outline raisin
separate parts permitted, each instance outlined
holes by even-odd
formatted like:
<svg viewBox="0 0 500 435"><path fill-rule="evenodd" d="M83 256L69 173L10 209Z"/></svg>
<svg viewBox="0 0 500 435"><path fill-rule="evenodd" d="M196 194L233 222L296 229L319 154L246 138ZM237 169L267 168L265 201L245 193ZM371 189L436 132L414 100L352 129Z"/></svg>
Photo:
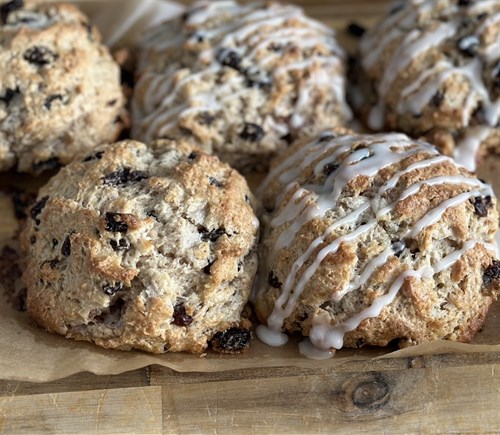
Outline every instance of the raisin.
<svg viewBox="0 0 500 435"><path fill-rule="evenodd" d="M215 186L222 189L223 185L220 181L215 178L211 176L209 178L209 184Z"/></svg>
<svg viewBox="0 0 500 435"><path fill-rule="evenodd" d="M339 168L339 165L332 162L325 164L325 165L322 170L325 176L329 176L330 175Z"/></svg>
<svg viewBox="0 0 500 435"><path fill-rule="evenodd" d="M65 239L62 245L61 249L61 253L62 255L67 257L70 256L71 252L71 242L69 234Z"/></svg>
<svg viewBox="0 0 500 435"><path fill-rule="evenodd" d="M104 151L99 151L94 154L88 156L82 161L85 162L86 162L94 160L100 160L104 154Z"/></svg>
<svg viewBox="0 0 500 435"><path fill-rule="evenodd" d="M110 240L110 244L113 250L116 251L127 251L129 250L131 245L129 241L123 238L122 238L118 241L114 240Z"/></svg>
<svg viewBox="0 0 500 435"><path fill-rule="evenodd" d="M116 284L108 284L103 286L103 289L104 293L110 296L112 296L123 288L123 283L120 282Z"/></svg>
<svg viewBox="0 0 500 435"><path fill-rule="evenodd" d="M241 62L242 60L240 55L235 51L230 49L222 48L217 55L217 59L223 66L227 66L239 71L241 66Z"/></svg>
<svg viewBox="0 0 500 435"><path fill-rule="evenodd" d="M492 204L492 199L490 195L483 197L475 197L470 199L471 204L474 206L474 211L478 216L482 217L486 217L488 214L488 210L491 208Z"/></svg>
<svg viewBox="0 0 500 435"><path fill-rule="evenodd" d="M468 57L474 57L477 53L479 46L480 42L477 36L468 36L461 38L458 42L458 48L462 54Z"/></svg>
<svg viewBox="0 0 500 435"><path fill-rule="evenodd" d="M12 12L16 10L20 9L24 7L24 1L22 0L12 0L0 6L0 13L1 21L4 25L7 21L8 15Z"/></svg>
<svg viewBox="0 0 500 435"><path fill-rule="evenodd" d="M204 125L208 126L212 125L216 118L216 116L207 112L202 112L204 113L199 114L197 118L199 123L202 125Z"/></svg>
<svg viewBox="0 0 500 435"><path fill-rule="evenodd" d="M186 310L184 305L182 304L178 304L174 306L173 320L174 319L172 323L173 323L178 326L183 326L181 327L187 326L191 324L193 320L192 316L186 314Z"/></svg>
<svg viewBox="0 0 500 435"><path fill-rule="evenodd" d="M205 227L201 226L198 229L198 231L201 235L201 240L204 241L216 242L224 233L225 235L225 230L222 228L218 228L211 231L208 231Z"/></svg>
<svg viewBox="0 0 500 435"><path fill-rule="evenodd" d="M366 31L366 29L356 23L350 23L347 28L347 32L353 36L358 37L359 37L363 36Z"/></svg>
<svg viewBox="0 0 500 435"><path fill-rule="evenodd" d="M264 130L259 125L252 123L245 123L243 130L240 132L239 136L244 140L252 142L257 142L261 140L264 136Z"/></svg>
<svg viewBox="0 0 500 435"><path fill-rule="evenodd" d="M64 100L63 96L59 94L54 94L56 95L51 95L47 97L44 103L44 107L48 110L50 110L54 101L59 101L64 102Z"/></svg>
<svg viewBox="0 0 500 435"><path fill-rule="evenodd" d="M291 145L293 143L294 139L293 135L290 133L289 133L285 135L281 137L280 136L280 140L284 141L289 145Z"/></svg>
<svg viewBox="0 0 500 435"><path fill-rule="evenodd" d="M494 280L498 280L500 277L500 261L496 260L494 260L492 264L486 269L483 275L483 283L485 286L489 286Z"/></svg>
<svg viewBox="0 0 500 435"><path fill-rule="evenodd" d="M24 53L23 58L28 62L37 66L45 66L55 61L59 56L46 47L44 46L36 46L30 48Z"/></svg>
<svg viewBox="0 0 500 435"><path fill-rule="evenodd" d="M209 261L207 265L203 268L203 272L208 275L211 275L211 267L214 263L216 261Z"/></svg>
<svg viewBox="0 0 500 435"><path fill-rule="evenodd" d="M269 275L268 276L268 284L272 287L278 289L279 289L282 287L282 283L278 280L277 276L275 275L273 271L270 271Z"/></svg>
<svg viewBox="0 0 500 435"><path fill-rule="evenodd" d="M191 152L188 156L188 160L195 160L198 156L199 155L195 152Z"/></svg>
<svg viewBox="0 0 500 435"><path fill-rule="evenodd" d="M248 329L241 329L236 327L232 327L225 331L216 333L214 337L211 342L212 348L217 351L223 353L233 353L240 352L245 349L249 347L252 335Z"/></svg>
<svg viewBox="0 0 500 435"><path fill-rule="evenodd" d="M357 339L355 343L355 348L360 348L365 345L365 340L361 338L359 339Z"/></svg>
<svg viewBox="0 0 500 435"><path fill-rule="evenodd" d="M4 96L0 96L0 101L5 103L8 106L15 96L20 95L20 93L19 88L13 89L11 89L7 88L4 94Z"/></svg>
<svg viewBox="0 0 500 435"><path fill-rule="evenodd" d="M394 252L394 254L396 257L400 257L400 256L404 251L406 249L406 245L403 241L399 240L394 242L391 244L391 247Z"/></svg>
<svg viewBox="0 0 500 435"><path fill-rule="evenodd" d="M135 84L135 81L133 72L127 69L122 68L121 71L120 80L121 78L121 84L125 85L131 88L133 88Z"/></svg>
<svg viewBox="0 0 500 435"><path fill-rule="evenodd" d="M32 208L30 212L31 218L35 220L36 225L39 225L41 221L37 218L45 206L49 198L49 196L44 196L46 197L41 198Z"/></svg>
<svg viewBox="0 0 500 435"><path fill-rule="evenodd" d="M46 171L58 169L61 167L61 163L57 157L54 157L47 160L38 162L33 164L32 167L33 172L37 174Z"/></svg>
<svg viewBox="0 0 500 435"><path fill-rule="evenodd" d="M55 259L50 260L47 262L49 265L51 269L55 269L59 262L60 261L59 258L55 258Z"/></svg>
<svg viewBox="0 0 500 435"><path fill-rule="evenodd" d="M430 101L430 106L438 108L442 103L444 100L444 93L440 90L438 90L433 96Z"/></svg>
<svg viewBox="0 0 500 435"><path fill-rule="evenodd" d="M102 178L104 184L111 186L117 186L140 181L147 178L149 176L143 171L134 171L127 167L127 168L113 172L107 175Z"/></svg>
<svg viewBox="0 0 500 435"><path fill-rule="evenodd" d="M105 228L107 231L114 232L126 233L128 231L128 227L127 223L122 220L122 215L119 213L106 212L105 218L106 222Z"/></svg>

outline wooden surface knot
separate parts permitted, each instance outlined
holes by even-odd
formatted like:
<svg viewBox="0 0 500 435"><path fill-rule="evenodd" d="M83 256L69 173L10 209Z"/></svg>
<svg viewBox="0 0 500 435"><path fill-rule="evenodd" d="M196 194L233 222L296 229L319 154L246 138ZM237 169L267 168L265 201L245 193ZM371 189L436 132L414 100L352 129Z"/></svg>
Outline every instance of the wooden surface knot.
<svg viewBox="0 0 500 435"><path fill-rule="evenodd" d="M360 378L352 379L352 384L348 386L346 393L350 392L350 396L353 404L357 409L361 410L372 411L380 409L386 405L390 398L390 387L385 377L380 372L370 372Z"/></svg>

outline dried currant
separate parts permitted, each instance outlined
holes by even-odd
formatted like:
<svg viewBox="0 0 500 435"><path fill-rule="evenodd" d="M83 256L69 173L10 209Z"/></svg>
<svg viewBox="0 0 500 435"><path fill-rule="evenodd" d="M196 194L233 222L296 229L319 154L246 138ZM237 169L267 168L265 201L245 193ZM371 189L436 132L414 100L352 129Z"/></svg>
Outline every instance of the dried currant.
<svg viewBox="0 0 500 435"><path fill-rule="evenodd" d="M66 257L70 256L71 252L71 242L70 235L68 235L65 239L61 247L61 254Z"/></svg>
<svg viewBox="0 0 500 435"><path fill-rule="evenodd" d="M218 228L211 231L209 231L204 227L200 227L199 226L198 231L201 235L201 237L202 241L206 241L215 242L224 234L225 234L225 230L222 228Z"/></svg>
<svg viewBox="0 0 500 435"><path fill-rule="evenodd" d="M173 323L178 326L183 326L181 327L187 326L191 324L193 320L193 317L187 314L186 315L186 310L184 305L182 304L178 304L174 306L173 320L174 319L172 323Z"/></svg>
<svg viewBox="0 0 500 435"><path fill-rule="evenodd" d="M104 293L110 296L112 296L123 288L123 283L119 282L120 283L112 284L108 284L103 286L103 289Z"/></svg>
<svg viewBox="0 0 500 435"><path fill-rule="evenodd" d="M270 272L268 276L268 284L272 287L278 289L279 289L282 287L282 283L278 280L278 277L273 273L275 272L271 271Z"/></svg>
<svg viewBox="0 0 500 435"><path fill-rule="evenodd" d="M245 123L243 129L239 135L241 139L251 142L258 142L264 137L265 133L262 127L256 124L252 123Z"/></svg>
<svg viewBox="0 0 500 435"><path fill-rule="evenodd" d="M212 348L217 351L223 353L235 353L240 352L249 347L251 340L252 335L250 330L233 327L225 331L216 333L214 337L211 342Z"/></svg>
<svg viewBox="0 0 500 435"><path fill-rule="evenodd" d="M496 260L494 260L492 264L486 269L483 275L483 283L485 286L489 286L494 280L498 280L500 277L500 261Z"/></svg>
<svg viewBox="0 0 500 435"><path fill-rule="evenodd" d="M3 96L0 96L0 102L3 102L8 106L15 96L20 95L20 91L19 88L13 89L7 88Z"/></svg>
<svg viewBox="0 0 500 435"><path fill-rule="evenodd" d="M120 213L106 212L105 216L106 224L105 228L107 231L114 232L126 233L128 230L128 223L124 222Z"/></svg>
<svg viewBox="0 0 500 435"><path fill-rule="evenodd" d="M433 95L433 96L430 101L430 106L438 108L442 103L444 100L444 95L443 91L439 90Z"/></svg>
<svg viewBox="0 0 500 435"><path fill-rule="evenodd" d="M468 57L474 57L477 53L479 48L480 42L477 36L471 35L473 36L468 36L461 38L458 42L458 48L462 54Z"/></svg>
<svg viewBox="0 0 500 435"><path fill-rule="evenodd" d="M126 239L122 238L118 241L114 240L110 240L110 244L113 250L116 251L128 251L130 248L130 242Z"/></svg>
<svg viewBox="0 0 500 435"><path fill-rule="evenodd" d="M339 165L332 162L326 164L325 165L322 170L325 176L329 176L339 168Z"/></svg>
<svg viewBox="0 0 500 435"><path fill-rule="evenodd" d="M23 58L28 62L37 66L42 67L54 62L59 56L46 47L44 46L35 46L30 48L24 53Z"/></svg>
<svg viewBox="0 0 500 435"><path fill-rule="evenodd" d="M12 12L16 10L20 9L24 7L24 1L22 0L12 0L1 5L0 7L0 11L1 23L5 24L7 21L8 15Z"/></svg>
<svg viewBox="0 0 500 435"><path fill-rule="evenodd" d="M138 182L142 180L147 178L149 176L143 171L135 171L130 168L126 167L126 168L113 172L107 175L102 178L104 185L115 186L124 185L129 183Z"/></svg>
<svg viewBox="0 0 500 435"><path fill-rule="evenodd" d="M400 257L400 256L406 248L406 244L403 241L399 240L394 242L391 245L391 249L393 250L394 254L396 257Z"/></svg>
<svg viewBox="0 0 500 435"><path fill-rule="evenodd" d="M52 106L52 104L56 101L62 101L60 102L64 103L64 98L62 95L58 94L54 94L47 97L44 103L44 107L48 110L51 110Z"/></svg>
<svg viewBox="0 0 500 435"><path fill-rule="evenodd" d="M32 207L30 212L31 218L35 220L36 225L39 225L41 221L37 218L45 206L50 196L46 196L42 198Z"/></svg>
<svg viewBox="0 0 500 435"><path fill-rule="evenodd" d="M227 66L239 71L241 67L242 60L240 55L235 51L231 49L223 48L217 53L217 59L223 66Z"/></svg>
<svg viewBox="0 0 500 435"><path fill-rule="evenodd" d="M492 199L490 195L483 197L475 197L470 199L471 204L474 206L474 211L478 216L482 217L486 217L488 214L488 210L491 208L492 204Z"/></svg>
<svg viewBox="0 0 500 435"><path fill-rule="evenodd" d="M207 265L203 268L203 272L208 275L211 275L211 268L215 261L215 260L213 261L209 261Z"/></svg>
<svg viewBox="0 0 500 435"><path fill-rule="evenodd" d="M359 37L363 36L366 31L366 29L362 26L356 23L350 23L347 28L347 32L353 36L358 37Z"/></svg>

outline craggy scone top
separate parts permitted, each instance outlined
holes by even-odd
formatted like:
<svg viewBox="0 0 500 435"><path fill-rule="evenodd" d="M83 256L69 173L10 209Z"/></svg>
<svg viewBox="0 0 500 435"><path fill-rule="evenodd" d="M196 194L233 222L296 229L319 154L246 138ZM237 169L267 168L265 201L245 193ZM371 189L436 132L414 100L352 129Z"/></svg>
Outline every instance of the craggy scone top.
<svg viewBox="0 0 500 435"><path fill-rule="evenodd" d="M201 353L214 338L223 351L239 350L249 345L250 333L242 322L241 313L248 297L257 266L256 250L259 223L253 212L253 198L243 177L216 158L184 144L161 141L148 146L134 141L125 141L103 147L64 168L41 189L21 237L27 263L24 279L28 289L27 312L46 329L73 338L92 341L104 347L124 349L136 348L156 353L182 351Z"/></svg>
<svg viewBox="0 0 500 435"><path fill-rule="evenodd" d="M269 157L298 137L317 132L327 126L340 125L350 117L350 111L344 100L344 53L335 40L333 30L322 24L305 16L300 8L272 2L257 2L241 5L233 1L200 1L174 22L160 25L147 32L140 43L138 68L139 78L133 98L133 137L142 140L165 137L181 137L220 157L238 169L246 171L266 167Z"/></svg>
<svg viewBox="0 0 500 435"><path fill-rule="evenodd" d="M0 171L15 167L20 171L37 173L69 163L77 153L116 139L123 127L126 117L124 111L124 97L121 89L119 68L112 58L108 50L100 41L99 32L89 24L88 19L74 5L66 4L27 2L17 0L1 4L0 13Z"/></svg>
<svg viewBox="0 0 500 435"><path fill-rule="evenodd" d="M267 324L260 335L265 341L279 341L280 331L299 332L308 337L316 347L327 350L361 346L367 344L384 346L396 338L402 346L438 339L469 341L483 324L489 307L500 291L500 267L493 239L499 225L496 201L491 188L429 144L413 140L402 134L359 135L348 131L326 131L314 140L298 143L273 162L271 172L261 187L261 195L267 212L261 248L261 281L255 298L258 317Z"/></svg>
<svg viewBox="0 0 500 435"><path fill-rule="evenodd" d="M364 91L365 102L354 102L364 104L369 127L376 130L400 130L416 136L423 135L470 169L474 169L475 154L480 150L500 152L500 53L500 2L496 0L410 0L394 2L386 18L365 34L360 44L360 70L359 85Z"/></svg>

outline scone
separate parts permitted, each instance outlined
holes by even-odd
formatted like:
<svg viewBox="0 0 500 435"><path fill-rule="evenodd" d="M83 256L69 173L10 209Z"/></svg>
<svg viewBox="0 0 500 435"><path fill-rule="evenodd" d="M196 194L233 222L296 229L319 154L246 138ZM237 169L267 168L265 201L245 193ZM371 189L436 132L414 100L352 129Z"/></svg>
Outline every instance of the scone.
<svg viewBox="0 0 500 435"><path fill-rule="evenodd" d="M39 3L32 2L24 5L22 0L16 0L1 4L0 29L0 171L15 167L20 171L37 173L69 163L77 153L116 139L123 127L126 117L124 110L124 99L120 84L120 71L106 47L101 44L99 32L90 25L87 18L75 7L69 4Z"/></svg>
<svg viewBox="0 0 500 435"><path fill-rule="evenodd" d="M476 161L489 152L500 154L500 2L485 0L409 0L394 3L387 16L376 26L365 34L360 44L360 51L358 85L363 91L359 94L353 94L353 102L361 110L371 130L397 130L405 132L415 137L424 136L469 169L474 170Z"/></svg>
<svg viewBox="0 0 500 435"><path fill-rule="evenodd" d="M177 20L150 29L144 36L140 44L138 56L138 79L133 98L133 120L132 137L148 142L155 138L181 138L199 146L206 152L215 154L238 169L247 172L268 167L270 157L290 144L295 138L315 133L329 126L342 125L351 115L344 97L344 54L335 39L333 30L320 23L305 16L300 8L271 2L260 2L241 5L233 1L200 1Z"/></svg>
<svg viewBox="0 0 500 435"><path fill-rule="evenodd" d="M247 301L257 267L256 248L259 225L252 208L254 199L243 177L217 159L182 143L156 142L149 147L136 141L125 141L99 148L91 154L65 167L42 188L21 237L21 244L26 257L26 268L23 278L28 289L27 311L45 329L76 339L92 341L101 346L126 350L134 348L156 353L183 351L201 353L211 340L215 340L222 351L237 351L249 345L250 331L240 313Z"/></svg>
<svg viewBox="0 0 500 435"><path fill-rule="evenodd" d="M403 346L439 339L468 342L482 326L489 307L500 292L500 263L497 259L494 238L498 225L496 200L490 187L427 143L412 140L402 134L360 135L343 131L330 131L309 142L298 143L274 162L270 175L261 187L262 196L269 213L262 241L261 258L262 279L255 300L258 317L268 326L257 331L264 341L282 340L281 331L306 335L316 347L326 350L373 345L383 346L396 339Z"/></svg>

